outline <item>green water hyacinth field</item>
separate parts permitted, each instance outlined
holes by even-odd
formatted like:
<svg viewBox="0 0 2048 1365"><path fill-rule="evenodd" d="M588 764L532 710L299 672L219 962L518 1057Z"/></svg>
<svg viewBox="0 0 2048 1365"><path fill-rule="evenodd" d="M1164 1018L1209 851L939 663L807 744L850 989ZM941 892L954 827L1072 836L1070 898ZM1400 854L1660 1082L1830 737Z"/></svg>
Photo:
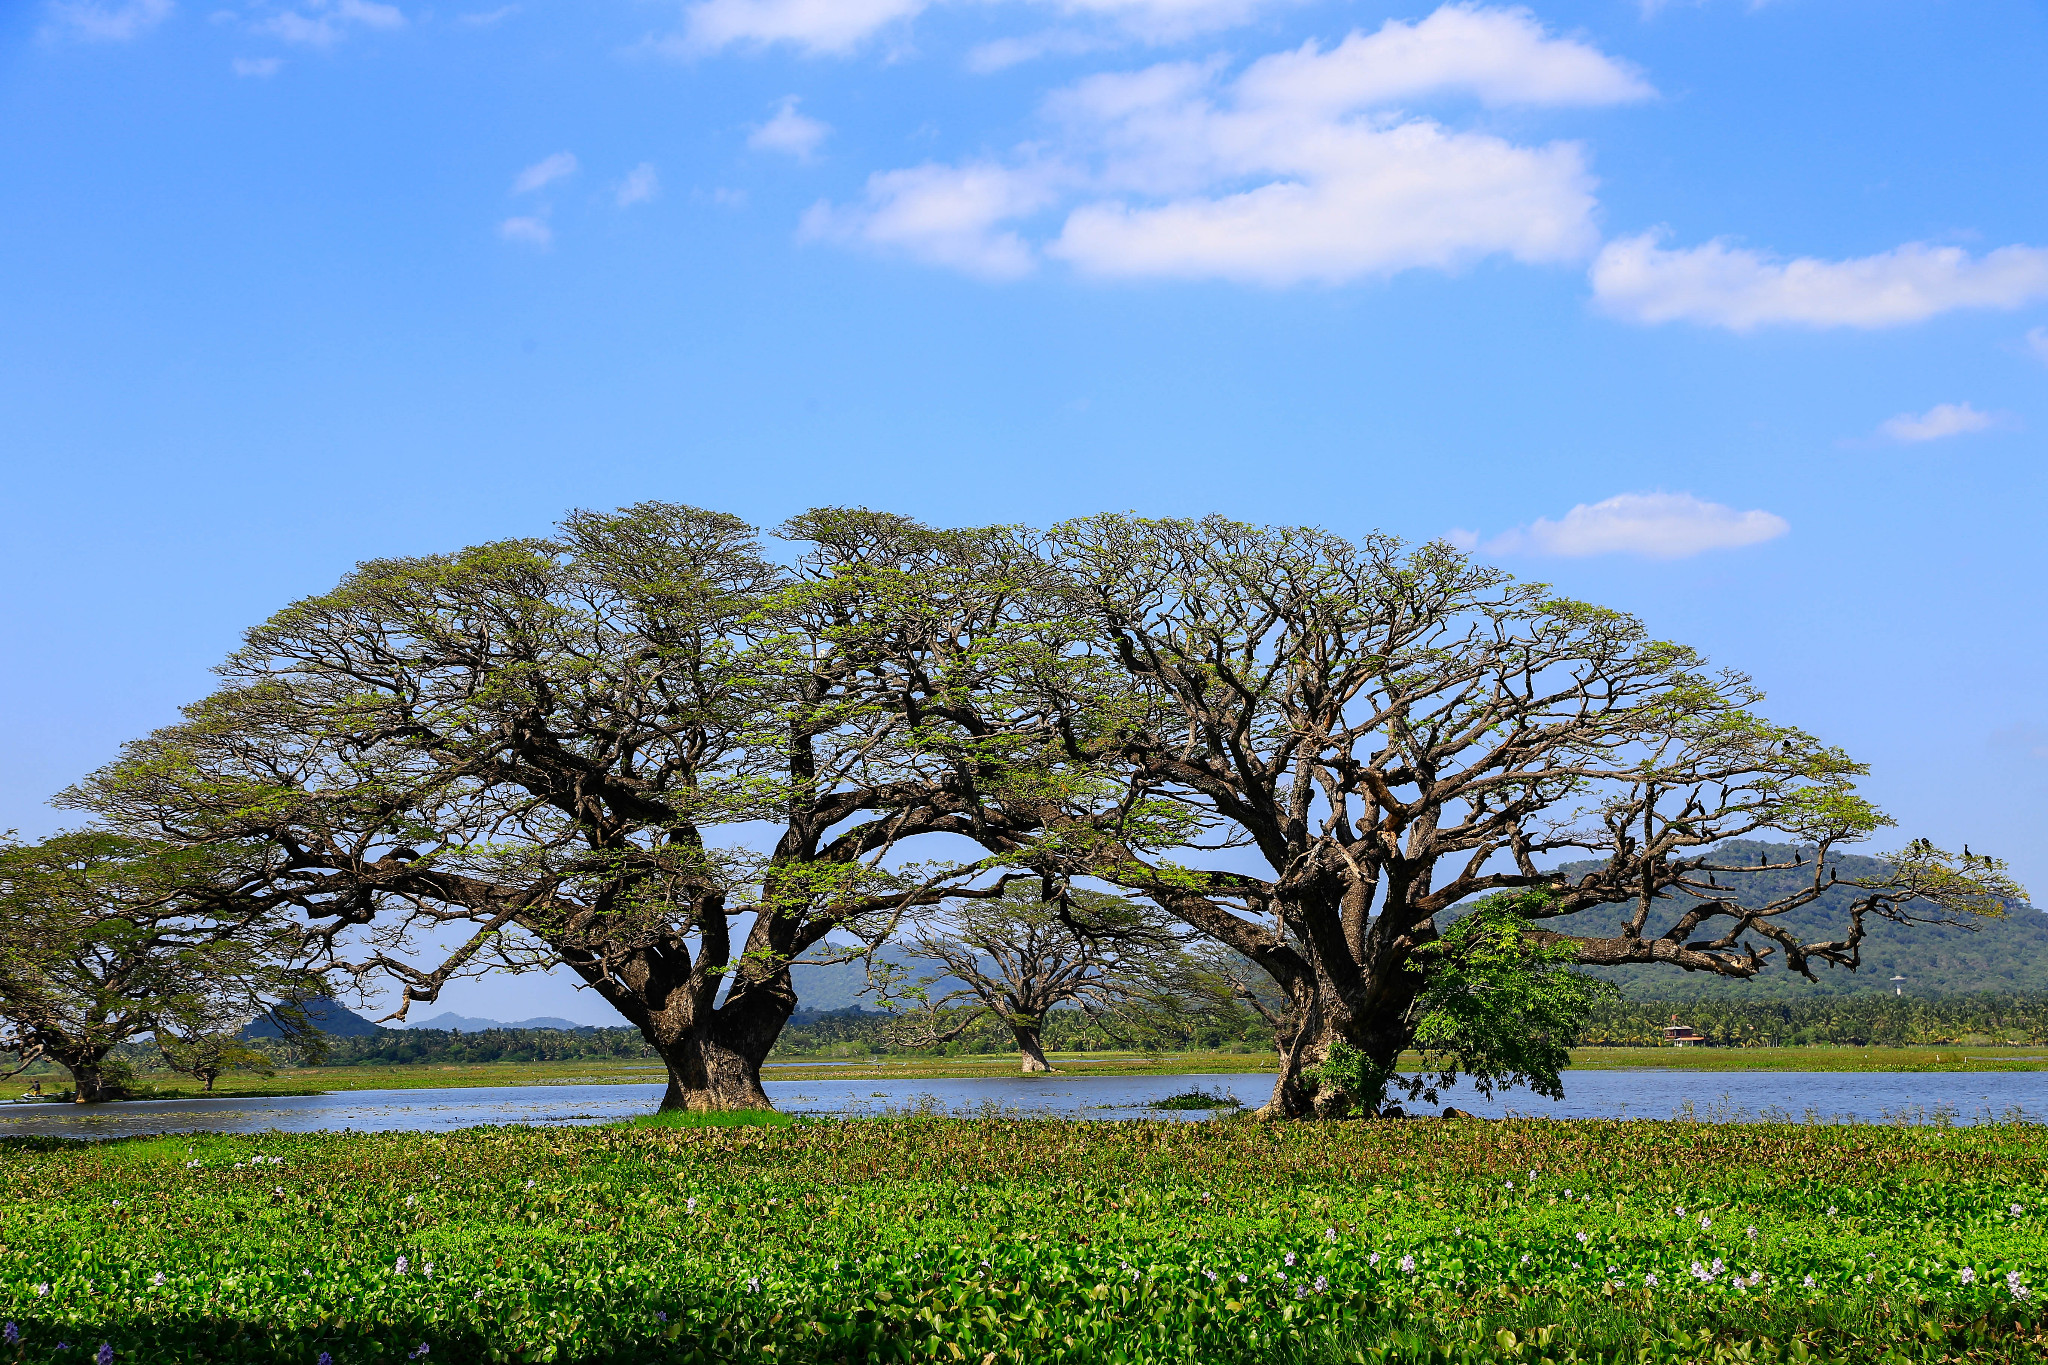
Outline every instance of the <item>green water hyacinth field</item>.
<svg viewBox="0 0 2048 1365"><path fill-rule="evenodd" d="M1165 1362L1599 1361L2008 1361L2048 1359L2048 1139L2037 1126L1915 1127L1432 1120L1367 1124L1105 1123L913 1116L733 1126L477 1129L442 1135L195 1136L82 1144L12 1139L0 1153L0 1361L286 1361L351 1365L406 1361Z"/></svg>

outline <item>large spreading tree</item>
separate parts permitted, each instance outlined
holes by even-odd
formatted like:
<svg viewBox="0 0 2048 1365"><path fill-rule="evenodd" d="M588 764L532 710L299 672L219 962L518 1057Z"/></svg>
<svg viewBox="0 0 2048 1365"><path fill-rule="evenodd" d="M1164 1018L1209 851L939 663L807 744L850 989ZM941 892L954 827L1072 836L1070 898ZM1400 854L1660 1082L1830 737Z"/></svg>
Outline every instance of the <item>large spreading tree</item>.
<svg viewBox="0 0 2048 1365"><path fill-rule="evenodd" d="M365 563L330 592L294 604L255 630L221 669L225 686L69 796L110 820L184 847L250 840L278 850L270 885L300 906L336 964L403 988L396 1016L466 974L565 966L637 1028L669 1067L665 1108L767 1107L759 1068L796 1004L789 963L818 946L875 937L907 907L1001 891L975 862L908 862L916 844L940 833L967 836L953 851L1003 847L1014 824L999 797L1038 748L1029 714L970 733L919 706L930 693L970 695L1004 652L1006 585L969 536L941 536L881 515L821 514L790 528L808 549L790 568L771 563L744 522L690 507L647 503L616 513L575 513L552 539L493 543L446 555Z"/></svg>
<svg viewBox="0 0 2048 1365"><path fill-rule="evenodd" d="M1560 965L1643 964L1746 979L1776 960L1794 972L1855 967L1869 919L1957 921L1997 914L2024 895L1994 859L1953 856L1920 839L1884 857L1882 876L1844 877L1834 853L1892 823L1854 789L1861 765L1803 730L1764 719L1752 680L1651 635L1631 616L1564 598L1436 543L1412 549L1381 535L1356 543L1318 530L1107 516L1062 525L1036 547L1054 582L1039 612L1075 644L1041 703L1072 736L1067 757L1096 784L1069 783L1037 846L1040 864L1138 892L1264 969L1291 1002L1282 1069L1269 1110L1278 1115L1337 1114L1375 1107L1403 1049L1419 1041L1496 1083L1553 1082L1559 1049L1528 1049L1517 1036L1556 1024ZM1717 844L1766 831L1792 839L1798 888L1766 899L1744 894L1745 877L1784 865L1741 866L1716 857ZM1783 927L1784 915L1847 882L1855 895L1835 935L1805 940ZM1465 902L1502 892L1485 932L1438 942ZM1573 914L1606 903L1631 907L1618 933L1574 933ZM1434 981L1525 1008L1431 994ZM1566 876L1557 862L1590 854L1598 866Z"/></svg>

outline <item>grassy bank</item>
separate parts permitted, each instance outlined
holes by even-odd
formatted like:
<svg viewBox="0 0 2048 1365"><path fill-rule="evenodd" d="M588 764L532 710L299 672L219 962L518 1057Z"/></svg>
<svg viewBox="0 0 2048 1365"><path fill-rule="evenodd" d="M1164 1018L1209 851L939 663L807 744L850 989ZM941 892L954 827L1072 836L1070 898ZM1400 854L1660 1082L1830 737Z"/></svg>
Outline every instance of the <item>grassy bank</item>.
<svg viewBox="0 0 2048 1365"><path fill-rule="evenodd" d="M2048 1294L2048 1140L2033 1126L1972 1129L1426 1121L1378 1125L1116 1124L910 1118L698 1127L655 1122L585 1130L481 1129L446 1135L187 1137L80 1144L15 1140L0 1146L0 1317L19 1325L23 1359L83 1359L107 1341L120 1362L236 1360L372 1365L403 1360L1127 1362L1560 1360L2028 1360L2048 1358L2036 1286Z"/></svg>
<svg viewBox="0 0 2048 1365"><path fill-rule="evenodd" d="M1716 1071L2048 1071L2048 1049L1986 1047L1900 1048L1582 1048L1573 1051L1575 1069L1656 1068ZM666 1072L654 1062L572 1061L338 1066L282 1070L270 1077L234 1072L217 1082L216 1095L269 1095L355 1090L493 1086L660 1083ZM801 1062L771 1065L767 1079L955 1079L1015 1071L1015 1056L895 1058L836 1065ZM1270 1053L1096 1054L1053 1054L1055 1067L1069 1074L1142 1075L1191 1075L1271 1071L1276 1063ZM197 1083L170 1073L153 1072L139 1078L147 1096L157 1098L191 1098L202 1093ZM25 1094L29 1076L0 1083L0 1102ZM53 1092L69 1084L60 1071L42 1075L44 1090Z"/></svg>

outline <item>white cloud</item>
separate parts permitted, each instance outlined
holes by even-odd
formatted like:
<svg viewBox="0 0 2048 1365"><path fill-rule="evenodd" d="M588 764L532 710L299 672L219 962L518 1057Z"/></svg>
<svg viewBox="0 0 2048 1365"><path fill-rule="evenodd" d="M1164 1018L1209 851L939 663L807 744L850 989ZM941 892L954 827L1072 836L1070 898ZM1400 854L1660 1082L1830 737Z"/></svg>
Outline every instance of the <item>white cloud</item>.
<svg viewBox="0 0 2048 1365"><path fill-rule="evenodd" d="M1046 171L979 163L959 167L935 164L874 174L868 180L865 204L845 211L820 202L806 214L799 234L803 239L853 242L910 256L985 278L1012 278L1029 272L1035 264L1033 251L1016 232L999 227L1003 222L1029 214L1054 202L1055 175Z"/></svg>
<svg viewBox="0 0 2048 1365"><path fill-rule="evenodd" d="M1251 22L1263 11L1294 3L1300 0L1050 0L1054 7L1069 15L1107 18L1134 35L1152 41L1171 41L1204 32L1211 32Z"/></svg>
<svg viewBox="0 0 2048 1365"><path fill-rule="evenodd" d="M1996 424L1993 415L1976 410L1969 402L1939 404L1920 414L1905 413L1897 415L1881 423L1878 429L1882 435L1902 443L1919 443L1988 429Z"/></svg>
<svg viewBox="0 0 2048 1365"><path fill-rule="evenodd" d="M1872 328L1904 325L1960 308L2013 308L2048 296L2048 249L2013 245L1975 257L1960 248L1911 243L1874 255L1837 262L1807 257L1784 262L1717 240L1695 248L1665 249L1652 233L1610 242L1595 260L1591 273L1594 298L1605 311L1627 320L1649 324L1681 320L1743 331L1771 324Z"/></svg>
<svg viewBox="0 0 2048 1365"><path fill-rule="evenodd" d="M704 0L687 8L684 48L705 52L736 44L760 45L787 42L814 53L847 53L885 27L912 17L926 8L928 0Z"/></svg>
<svg viewBox="0 0 2048 1365"><path fill-rule="evenodd" d="M1334 283L1418 267L1452 268L1499 251L1531 263L1581 259L1594 243L1592 182L1576 145L1523 148L1489 136L1448 131L1431 121L1413 121L1384 130L1362 124L1305 130L1281 129L1248 138L1238 174L1268 181L1247 191L1179 196L1155 207L1110 201L1080 205L1048 252L1093 275L1216 278L1271 285L1316 281ZM1236 141L1239 120L1224 114L1203 131L1213 143Z"/></svg>
<svg viewBox="0 0 2048 1365"><path fill-rule="evenodd" d="M579 162L571 152L560 152L548 156L519 172L512 184L511 193L516 195L535 191L555 181L573 174L579 169Z"/></svg>
<svg viewBox="0 0 2048 1365"><path fill-rule="evenodd" d="M234 58L231 63L231 68L235 75L242 77L269 78L275 75L283 65L281 59L274 57L262 58Z"/></svg>
<svg viewBox="0 0 2048 1365"><path fill-rule="evenodd" d="M2043 363L2048 365L2048 328L2036 327L2029 330L2025 337L2025 342L2031 354Z"/></svg>
<svg viewBox="0 0 2048 1365"><path fill-rule="evenodd" d="M621 209L652 200L659 192L659 179L655 168L651 163L643 162L632 169L620 183L615 191L615 203Z"/></svg>
<svg viewBox="0 0 2048 1365"><path fill-rule="evenodd" d="M1466 548L1482 548L1489 554L1529 553L1571 557L1625 552L1660 559L1685 558L1708 550L1744 547L1779 537L1789 531L1789 523L1775 514L1759 510L1739 512L1727 506L1701 500L1690 494L1634 493L1615 496L1597 503L1577 505L1556 521L1543 518L1494 538L1479 547L1470 532L1460 533Z"/></svg>
<svg viewBox="0 0 2048 1365"><path fill-rule="evenodd" d="M699 0L687 7L683 37L660 45L679 54L700 53L735 45L758 46L786 43L813 54L846 54L887 29L904 24L943 0ZM1071 18L1103 20L1122 33L1148 41L1169 41L1243 24L1265 10L1299 3L1303 0L1027 0ZM1059 49L1042 47L1027 55Z"/></svg>
<svg viewBox="0 0 2048 1365"><path fill-rule="evenodd" d="M1600 106L1646 99L1655 93L1634 68L1577 41L1549 37L1529 11L1480 8L1469 4L1448 4L1415 24L1390 19L1372 34L1355 32L1328 52L1312 41L1295 51L1270 56L1255 64L1239 83L1240 94L1251 102L1347 110L1440 94L1467 94L1489 105Z"/></svg>
<svg viewBox="0 0 2048 1365"><path fill-rule="evenodd" d="M774 115L765 123L756 128L748 138L748 147L791 155L800 160L808 160L832 130L828 124L797 112L799 97L792 95L781 100Z"/></svg>
<svg viewBox="0 0 2048 1365"><path fill-rule="evenodd" d="M499 234L504 240L543 249L552 243L553 235L551 228L544 220L536 217L513 217L505 220L499 225Z"/></svg>
<svg viewBox="0 0 2048 1365"><path fill-rule="evenodd" d="M510 4L492 10L465 13L457 16L456 22L466 27L481 28L494 26L505 19L520 12L522 5Z"/></svg>
<svg viewBox="0 0 2048 1365"><path fill-rule="evenodd" d="M319 47L330 46L345 37L350 26L367 29L392 30L405 27L405 16L396 6L374 0L308 0L304 12L287 10L253 25L256 31L267 33L287 42Z"/></svg>
<svg viewBox="0 0 2048 1365"><path fill-rule="evenodd" d="M963 252L955 235L927 259L986 272L989 259L1003 261L1003 274L1020 274L1036 251L1007 219L1043 212L1058 199L1070 211L1046 253L1097 276L1218 278L1274 285L1344 281L1418 267L1453 268L1496 252L1527 262L1581 261L1597 246L1592 177L1577 143L1531 146L1388 111L1389 102L1429 94L1471 95L1492 103L1579 105L1640 99L1650 91L1632 71L1577 41L1547 37L1526 12L1450 5L1416 24L1390 23L1324 51L1313 44L1259 60L1230 80L1217 63L1175 63L1089 78L1049 98L1044 109L1058 136L1016 154L1033 194L976 198L992 213L972 240L997 247ZM872 240L858 219L888 211L891 193L930 195L949 171L929 165L896 178L871 178L865 208L833 211L839 237ZM1003 168L982 161L951 173L987 185ZM918 253L915 236L896 244Z"/></svg>
<svg viewBox="0 0 2048 1365"><path fill-rule="evenodd" d="M1059 55L1080 55L1100 50L1110 44L1103 38L1069 29L1051 29L1034 34L999 39L981 44L970 50L965 61L967 69L978 74L989 74L1046 56Z"/></svg>
<svg viewBox="0 0 2048 1365"><path fill-rule="evenodd" d="M124 3L103 3L96 0L52 0L47 6L51 30L65 36L94 41L126 41L138 37L167 19L175 8L172 0L128 0Z"/></svg>

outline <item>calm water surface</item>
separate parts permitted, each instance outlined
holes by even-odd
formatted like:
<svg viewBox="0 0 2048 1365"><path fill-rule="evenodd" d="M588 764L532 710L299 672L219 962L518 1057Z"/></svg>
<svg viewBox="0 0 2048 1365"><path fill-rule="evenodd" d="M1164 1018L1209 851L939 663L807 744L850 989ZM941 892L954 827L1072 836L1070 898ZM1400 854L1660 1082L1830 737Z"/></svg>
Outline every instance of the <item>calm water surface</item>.
<svg viewBox="0 0 2048 1365"><path fill-rule="evenodd" d="M1521 1091L1487 1100L1460 1085L1444 1101L1489 1118L1512 1113L1547 1117L1665 1119L1687 1113L1712 1122L1761 1117L1864 1122L1947 1113L1960 1122L2019 1116L2038 1122L2048 1115L2048 1073L1886 1073L1696 1072L1663 1070L1567 1072L1565 1100L1553 1103ZM115 1137L173 1132L438 1131L487 1124L569 1125L603 1123L654 1112L664 1087L657 1084L547 1086L351 1091L318 1096L242 1097L120 1103L80 1110L68 1105L0 1105L0 1136ZM879 1113L923 1108L945 1113L972 1113L990 1107L1037 1115L1091 1119L1155 1117L1200 1121L1208 1111L1152 1111L1152 1103L1193 1088L1233 1096L1254 1107L1270 1095L1274 1077L1267 1073L1182 1076L991 1076L952 1080L769 1079L764 1086L778 1108L790 1112L829 1114Z"/></svg>

